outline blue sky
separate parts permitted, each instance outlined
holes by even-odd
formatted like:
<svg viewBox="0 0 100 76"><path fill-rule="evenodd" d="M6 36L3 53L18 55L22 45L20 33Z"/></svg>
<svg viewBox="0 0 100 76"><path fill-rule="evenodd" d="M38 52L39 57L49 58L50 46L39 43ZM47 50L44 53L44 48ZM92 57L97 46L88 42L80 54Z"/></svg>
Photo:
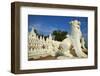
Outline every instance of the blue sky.
<svg viewBox="0 0 100 76"><path fill-rule="evenodd" d="M55 30L59 30L66 31L70 34L71 30L71 25L69 23L70 21L75 20L79 20L81 23L80 27L81 25L81 30L83 35L85 38L86 39L87 39L88 33L88 18L86 17L80 17L66 16L54 16L48 15L50 16L46 15L28 15L28 31L31 31L32 27L33 27L37 30L39 34L41 34L45 35L45 36L50 34L51 33Z"/></svg>

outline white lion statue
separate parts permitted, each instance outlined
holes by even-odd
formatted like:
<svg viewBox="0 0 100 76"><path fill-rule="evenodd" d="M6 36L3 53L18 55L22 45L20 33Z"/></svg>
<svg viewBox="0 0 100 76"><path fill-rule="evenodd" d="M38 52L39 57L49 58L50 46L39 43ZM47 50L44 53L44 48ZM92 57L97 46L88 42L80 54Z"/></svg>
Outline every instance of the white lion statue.
<svg viewBox="0 0 100 76"><path fill-rule="evenodd" d="M73 50L74 49L77 56L80 57L88 57L86 56L88 55L83 52L81 47L84 47L82 48L86 49L84 45L85 44L84 39L82 36L82 33L80 29L80 22L78 20L74 20L70 22L71 28L71 35L68 35L66 39L63 40L59 46L62 51L62 54L63 52L64 56L71 57L75 57L69 52L72 50L70 50L73 46Z"/></svg>

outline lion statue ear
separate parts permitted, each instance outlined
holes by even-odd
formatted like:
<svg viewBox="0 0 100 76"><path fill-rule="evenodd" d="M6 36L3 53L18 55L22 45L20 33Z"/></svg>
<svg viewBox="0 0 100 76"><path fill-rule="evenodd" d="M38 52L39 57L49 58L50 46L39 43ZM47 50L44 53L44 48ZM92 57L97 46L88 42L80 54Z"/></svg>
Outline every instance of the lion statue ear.
<svg viewBox="0 0 100 76"><path fill-rule="evenodd" d="M78 24L80 25L81 23L79 20Z"/></svg>

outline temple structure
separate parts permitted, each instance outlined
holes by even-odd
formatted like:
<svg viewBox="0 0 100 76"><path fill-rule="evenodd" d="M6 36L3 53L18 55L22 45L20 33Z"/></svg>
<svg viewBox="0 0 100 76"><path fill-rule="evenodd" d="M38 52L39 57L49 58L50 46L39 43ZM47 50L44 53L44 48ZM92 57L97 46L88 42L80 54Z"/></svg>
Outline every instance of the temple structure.
<svg viewBox="0 0 100 76"><path fill-rule="evenodd" d="M29 31L28 38L28 55L29 59L33 58L34 59L38 59L42 57L51 56L55 56L55 54L58 49L60 42L56 41L53 40L51 34L50 34L48 38L45 39L45 38L41 36L39 37L37 36L34 30L34 26L31 31L30 33Z"/></svg>

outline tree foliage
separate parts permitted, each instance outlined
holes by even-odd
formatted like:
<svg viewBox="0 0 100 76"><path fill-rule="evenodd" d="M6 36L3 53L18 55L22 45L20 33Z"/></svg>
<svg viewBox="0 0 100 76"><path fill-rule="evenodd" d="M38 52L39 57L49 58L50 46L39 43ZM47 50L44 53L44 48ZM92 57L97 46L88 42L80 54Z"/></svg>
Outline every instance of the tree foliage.
<svg viewBox="0 0 100 76"><path fill-rule="evenodd" d="M67 32L65 31L64 31L57 30L53 31L52 35L54 36L54 40L61 41L65 39L66 38Z"/></svg>

